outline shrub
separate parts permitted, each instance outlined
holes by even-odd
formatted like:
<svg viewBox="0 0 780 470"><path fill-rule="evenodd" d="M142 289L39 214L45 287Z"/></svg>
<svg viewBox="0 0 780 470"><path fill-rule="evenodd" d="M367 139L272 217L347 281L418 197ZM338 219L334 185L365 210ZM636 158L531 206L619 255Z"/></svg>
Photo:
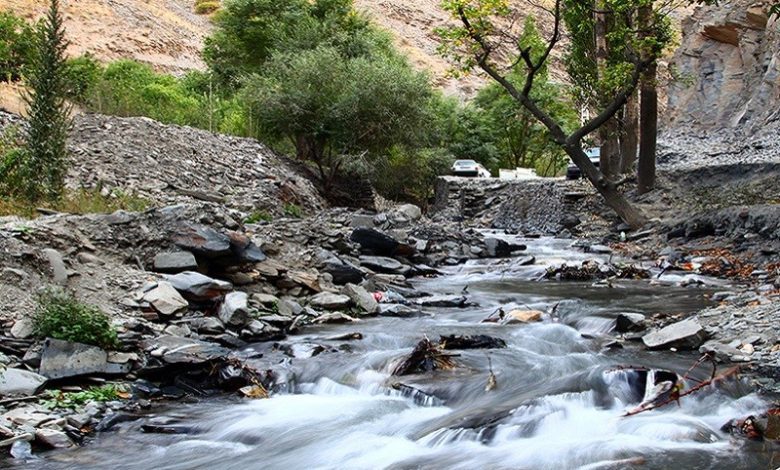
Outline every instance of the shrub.
<svg viewBox="0 0 780 470"><path fill-rule="evenodd" d="M115 348L118 344L117 332L110 323L108 316L98 308L81 302L65 291L54 289L49 289L43 292L38 300L38 304L33 317L34 331L39 338L52 338L98 346L104 348Z"/></svg>
<svg viewBox="0 0 780 470"><path fill-rule="evenodd" d="M283 210L286 215L291 217L298 218L303 218L303 212L302 208L298 205L290 203L284 205Z"/></svg>
<svg viewBox="0 0 780 470"><path fill-rule="evenodd" d="M429 199L433 196L434 184L437 177L448 173L454 158L447 150L435 148L429 149L411 149L395 146L386 155L376 161L373 166L372 181L378 193L385 197L393 200L411 202L426 208Z"/></svg>
<svg viewBox="0 0 780 470"><path fill-rule="evenodd" d="M88 98L88 93L92 90L101 78L103 71L103 66L92 56L87 54L67 61L65 69L66 90L68 97L78 102L83 102Z"/></svg>
<svg viewBox="0 0 780 470"><path fill-rule="evenodd" d="M34 31L32 27L22 19L8 12L0 12L0 81L7 81L11 82L21 79L25 66L29 63L34 47Z"/></svg>
<svg viewBox="0 0 780 470"><path fill-rule="evenodd" d="M195 13L200 14L209 14L214 12L219 9L221 5L219 1L210 1L200 1L196 2L195 9Z"/></svg>
<svg viewBox="0 0 780 470"><path fill-rule="evenodd" d="M260 211L256 211L246 218L245 223L250 224L255 224L262 221L265 222L270 222L273 220L273 216L268 212L264 210Z"/></svg>

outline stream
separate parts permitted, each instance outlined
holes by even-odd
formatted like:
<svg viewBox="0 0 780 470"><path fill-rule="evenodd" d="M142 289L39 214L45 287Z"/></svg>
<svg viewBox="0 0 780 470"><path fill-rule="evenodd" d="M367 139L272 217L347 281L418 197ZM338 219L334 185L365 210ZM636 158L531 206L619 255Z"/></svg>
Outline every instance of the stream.
<svg viewBox="0 0 780 470"><path fill-rule="evenodd" d="M706 289L674 287L680 276L661 276L668 285L653 285L646 281L620 281L609 287L588 283L537 281L546 266L564 262L577 263L594 257L572 248L568 240L521 240L538 262L520 267L515 259L473 262L448 269L444 276L413 281L417 290L434 293L459 293L467 284L470 297L478 306L463 308L426 308L423 316L408 318L376 317L358 323L309 327L283 341L305 356L312 344L327 345L329 350L310 358L291 358L260 343L243 352L254 366L289 371L287 389L266 400L223 398L173 404L142 420L120 424L77 450L43 454L43 459L9 468L94 469L242 469L610 469L773 469L772 452L761 444L734 439L719 430L730 419L764 411L767 404L744 384L736 381L683 398L679 404L629 417L620 416L641 401L632 372L614 368L629 365L685 372L698 357L695 353L649 352L639 347L608 348L615 317L623 311L649 314L690 312L707 306ZM455 370L391 378L390 370L426 334L432 341L449 334L485 334L505 340L507 348L457 351ZM547 311L541 323L504 326L479 322L500 307ZM187 435L142 434L140 426L147 423L174 423L187 429ZM360 331L363 340L333 341L324 338ZM498 387L485 391L491 365ZM390 380L405 384L397 390L388 386Z"/></svg>

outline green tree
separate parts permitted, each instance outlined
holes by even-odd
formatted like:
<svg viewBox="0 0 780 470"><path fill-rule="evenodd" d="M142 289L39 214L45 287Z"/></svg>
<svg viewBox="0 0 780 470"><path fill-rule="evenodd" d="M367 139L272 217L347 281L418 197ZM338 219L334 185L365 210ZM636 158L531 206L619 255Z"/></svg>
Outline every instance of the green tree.
<svg viewBox="0 0 780 470"><path fill-rule="evenodd" d="M497 20L515 14L507 0L445 0L443 6L460 24L439 30L445 52L455 59L460 66L467 69L478 67L506 90L519 107L525 108L549 130L551 138L564 150L603 197L605 201L626 223L635 228L642 226L647 218L618 191L619 183L604 176L591 162L582 148L583 139L609 121L623 106L636 87L641 73L648 65L648 61L635 58L624 66L612 68L604 80L616 90L609 101L601 104L598 114L571 132L531 95L534 83L545 66L555 47L559 45L562 37L562 12L565 0L557 0L549 11L553 18L552 34L545 44L544 52L535 59L530 49L519 47L519 38L510 31L503 30ZM524 66L522 85L518 86L502 71L506 69L501 62L512 56Z"/></svg>
<svg viewBox="0 0 780 470"><path fill-rule="evenodd" d="M32 54L34 46L34 30L26 21L7 12L0 12L0 81L14 82L21 79L23 74L23 69L28 63Z"/></svg>
<svg viewBox="0 0 780 470"><path fill-rule="evenodd" d="M500 166L507 168L525 167L535 168L540 175L553 176L563 168L567 159L565 152L552 139L549 130L525 108L519 107L505 89L496 83L490 83L478 93L475 102L489 117L493 131L493 139L501 155ZM575 128L579 116L563 86L551 82L546 65L540 69L530 92L531 97L545 109L567 129ZM532 16L528 16L525 21L523 31L519 38L519 47L528 51L535 61L544 53L544 42L536 26L536 21ZM521 84L524 72L524 66L518 66L508 74L508 79L517 86Z"/></svg>
<svg viewBox="0 0 780 470"><path fill-rule="evenodd" d="M409 65L399 58L386 58L382 56L372 59L361 57L347 59L334 47L320 47L312 50L276 54L266 64L264 74L255 76L246 82L242 96L261 134L273 138L285 138L292 144L299 159L311 162L317 167L326 187L342 166L344 156L364 153L379 153L398 142L415 139L423 124L425 104L430 98L431 90L426 76L413 71Z"/></svg>
<svg viewBox="0 0 780 470"><path fill-rule="evenodd" d="M30 91L26 96L28 120L24 150L18 154L14 161L8 163L1 175L13 193L33 203L41 200L56 201L62 194L68 161L67 136L70 124L69 109L65 99L67 91L65 49L67 45L59 7L59 0L50 0L48 12L41 23L35 41L35 48L27 72L26 81Z"/></svg>
<svg viewBox="0 0 780 470"><path fill-rule="evenodd" d="M281 2L276 0L228 0L214 18L215 32L205 41L204 58L221 84L236 88L244 75L260 72L262 65L276 53L312 49L322 46L334 48L345 58L374 56L381 51L393 52L390 37L373 27L367 17L354 11L352 0L290 0Z"/></svg>

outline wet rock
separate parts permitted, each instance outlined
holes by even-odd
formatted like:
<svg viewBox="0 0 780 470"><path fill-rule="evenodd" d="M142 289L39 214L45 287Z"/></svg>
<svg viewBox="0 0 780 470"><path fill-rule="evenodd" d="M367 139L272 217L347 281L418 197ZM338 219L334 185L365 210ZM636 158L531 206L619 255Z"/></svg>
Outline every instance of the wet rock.
<svg viewBox="0 0 780 470"><path fill-rule="evenodd" d="M169 317L183 311L187 310L189 306L188 303L170 282L160 281L157 286L149 291L144 295L143 300L149 303L162 317Z"/></svg>
<svg viewBox="0 0 780 470"><path fill-rule="evenodd" d="M39 373L49 379L56 379L72 377L88 374L123 374L129 372L130 368L128 364L108 364L106 351L94 346L48 338L44 342Z"/></svg>
<svg viewBox="0 0 780 470"><path fill-rule="evenodd" d="M149 352L153 357L157 357L168 364L201 364L207 362L226 358L231 351L213 344L193 339L165 335L157 338L143 341L140 344L141 348Z"/></svg>
<svg viewBox="0 0 780 470"><path fill-rule="evenodd" d="M294 343L292 344L282 344L278 345L278 349L284 352L288 356L299 359L307 359L318 355L327 350L327 348L321 345L314 343Z"/></svg>
<svg viewBox="0 0 780 470"><path fill-rule="evenodd" d="M334 323L343 323L356 322L360 320L343 313L337 312L329 313L318 316L313 322L319 324Z"/></svg>
<svg viewBox="0 0 780 470"><path fill-rule="evenodd" d="M708 336L706 332L696 319L688 319L670 325L645 335L642 339L646 347L650 349L658 349L675 348L689 350L699 348Z"/></svg>
<svg viewBox="0 0 780 470"><path fill-rule="evenodd" d="M404 275L409 272L411 268L392 258L377 256L360 256L360 265L366 267L373 271L381 273Z"/></svg>
<svg viewBox="0 0 780 470"><path fill-rule="evenodd" d="M21 369L9 368L4 369L0 369L0 396L10 396L21 395L26 396L35 395L40 388L45 384L47 378L33 372Z"/></svg>
<svg viewBox="0 0 780 470"><path fill-rule="evenodd" d="M212 317L203 317L190 320L190 324L191 328L195 329L198 333L209 334L218 334L224 332L225 328L224 324L218 319L213 317Z"/></svg>
<svg viewBox="0 0 780 470"><path fill-rule="evenodd" d="M442 349L449 350L476 349L497 349L506 347L506 343L504 340L486 335L451 335L440 337L439 344Z"/></svg>
<svg viewBox="0 0 780 470"><path fill-rule="evenodd" d="M536 310L521 310L513 310L507 313L503 321L504 324L521 324L525 323L538 322L542 321L543 312Z"/></svg>
<svg viewBox="0 0 780 470"><path fill-rule="evenodd" d="M645 323L646 319L645 315L637 313L630 313L621 313L616 317L615 330L620 333L636 332L644 330L646 327Z"/></svg>
<svg viewBox="0 0 780 470"><path fill-rule="evenodd" d="M50 448L57 449L63 449L73 447L74 445L73 441L69 438L67 434L62 431L48 428L40 428L36 430L35 435L36 441Z"/></svg>
<svg viewBox="0 0 780 470"><path fill-rule="evenodd" d="M32 448L30 442L34 437L33 435L28 433L10 439L3 442L7 443L12 442L10 453L11 457L15 459L33 459Z"/></svg>
<svg viewBox="0 0 780 470"><path fill-rule="evenodd" d="M22 426L29 426L35 428L43 424L52 420L52 416L50 414L42 412L35 407L27 406L15 408L1 415L0 416L0 422L10 422L10 423Z"/></svg>
<svg viewBox="0 0 780 470"><path fill-rule="evenodd" d="M221 322L230 326L241 326L245 325L251 321L251 315L248 304L248 295L243 292L231 292L225 296L224 300L219 308L218 317Z"/></svg>
<svg viewBox="0 0 780 470"><path fill-rule="evenodd" d="M357 228L351 233L350 240L360 245L363 252L379 256L392 256L398 253L400 243L391 237L374 229L368 228Z"/></svg>
<svg viewBox="0 0 780 470"><path fill-rule="evenodd" d="M208 300L212 300L223 295L227 292L231 291L233 287L229 282L217 280L196 272L188 271L166 277L167 281L187 298L198 301Z"/></svg>
<svg viewBox="0 0 780 470"><path fill-rule="evenodd" d="M68 274L62 255L56 250L49 248L42 250L43 256L48 263L50 268L53 282L58 285L63 286L67 284Z"/></svg>
<svg viewBox="0 0 780 470"><path fill-rule="evenodd" d="M398 317L403 318L415 317L423 315L423 314L420 310L409 307L405 305L397 304L380 304L378 312L380 316Z"/></svg>
<svg viewBox="0 0 780 470"><path fill-rule="evenodd" d="M172 252L160 253L155 256L153 263L153 267L156 272L174 274L186 271L191 271L199 269L195 256L191 253L186 251L180 251L178 252Z"/></svg>
<svg viewBox="0 0 780 470"><path fill-rule="evenodd" d="M415 304L425 307L452 308L464 308L468 302L468 298L463 295L435 295L431 296L423 297L415 300Z"/></svg>
<svg viewBox="0 0 780 470"><path fill-rule="evenodd" d="M31 337L34 333L34 327L33 322L29 319L24 318L16 321L10 331L11 335L15 338L20 339L26 339Z"/></svg>
<svg viewBox="0 0 780 470"><path fill-rule="evenodd" d="M498 258L509 257L512 251L509 243L503 240L494 238L488 238L485 240L486 252L487 256L493 258Z"/></svg>
<svg viewBox="0 0 780 470"><path fill-rule="evenodd" d="M713 353L718 361L725 362L735 361L735 358L742 358L744 353L735 347L712 340L706 342L699 348L699 352L703 354L706 353Z"/></svg>
<svg viewBox="0 0 780 470"><path fill-rule="evenodd" d="M229 256L231 253L231 245L229 237L209 227L201 225L188 225L179 228L172 238L173 242L179 247L192 252L198 255L208 258L215 258Z"/></svg>
<svg viewBox="0 0 780 470"><path fill-rule="evenodd" d="M373 314L378 313L379 305L373 294L368 292L365 288L354 284L347 284L342 290L342 294L348 296L352 301L356 305L368 314Z"/></svg>
<svg viewBox="0 0 780 470"><path fill-rule="evenodd" d="M352 300L346 295L336 294L327 292L323 292L316 295L310 299L310 303L313 307L328 310L342 310L348 308Z"/></svg>

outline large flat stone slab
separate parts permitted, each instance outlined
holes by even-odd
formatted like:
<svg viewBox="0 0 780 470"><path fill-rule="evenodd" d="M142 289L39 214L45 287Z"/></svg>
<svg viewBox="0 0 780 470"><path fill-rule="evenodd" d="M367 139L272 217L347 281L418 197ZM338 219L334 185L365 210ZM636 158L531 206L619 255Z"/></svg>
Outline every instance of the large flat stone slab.
<svg viewBox="0 0 780 470"><path fill-rule="evenodd" d="M688 319L667 326L659 330L654 331L646 335L642 338L643 342L648 349L664 349L675 348L683 350L695 350L699 348L707 338L708 334L699 323L697 319Z"/></svg>

